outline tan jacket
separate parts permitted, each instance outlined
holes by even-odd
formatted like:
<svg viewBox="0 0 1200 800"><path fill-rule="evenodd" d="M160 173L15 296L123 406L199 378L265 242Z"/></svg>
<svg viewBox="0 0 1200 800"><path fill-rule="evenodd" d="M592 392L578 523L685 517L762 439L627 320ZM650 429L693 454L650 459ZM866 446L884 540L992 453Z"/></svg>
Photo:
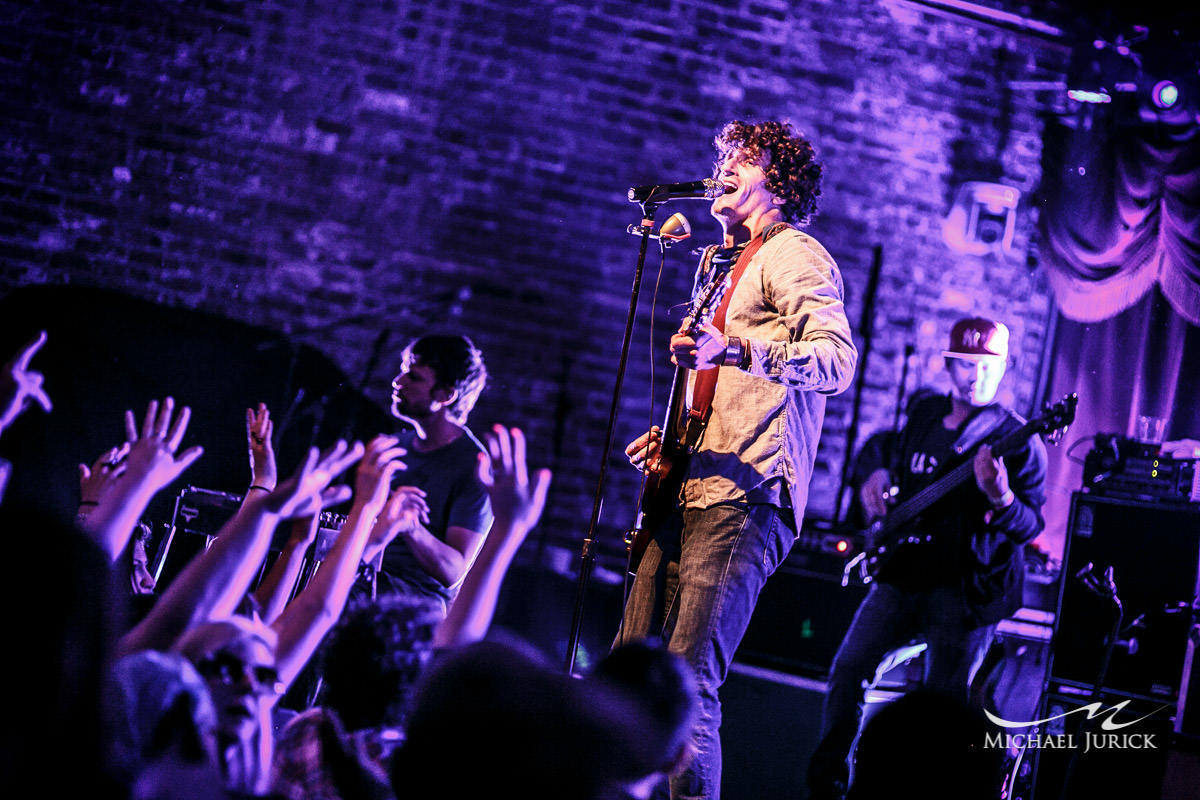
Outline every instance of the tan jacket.
<svg viewBox="0 0 1200 800"><path fill-rule="evenodd" d="M725 334L746 338L751 354L749 369L721 366L711 415L697 452L692 456L682 498L688 507L705 508L724 502L766 502L794 509L797 523L803 515L824 415L826 395L841 393L851 385L858 356L844 308L842 278L834 260L821 244L802 231L788 229L769 238L752 258L728 301ZM706 250L695 285L703 286L710 257Z"/></svg>

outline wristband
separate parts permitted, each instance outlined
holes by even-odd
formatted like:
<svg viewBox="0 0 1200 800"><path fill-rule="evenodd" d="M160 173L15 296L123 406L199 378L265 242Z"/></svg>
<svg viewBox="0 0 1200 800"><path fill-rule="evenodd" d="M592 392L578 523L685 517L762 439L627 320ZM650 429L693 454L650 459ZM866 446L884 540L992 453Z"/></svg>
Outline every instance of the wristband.
<svg viewBox="0 0 1200 800"><path fill-rule="evenodd" d="M727 344L722 362L722 366L726 366L741 367L742 363L745 359L746 350L744 341L741 337L731 336L727 338Z"/></svg>
<svg viewBox="0 0 1200 800"><path fill-rule="evenodd" d="M264 486L258 485L250 485L247 491L258 490L269 492L273 491Z"/></svg>
<svg viewBox="0 0 1200 800"><path fill-rule="evenodd" d="M994 500L989 498L990 505L995 509L1000 510L1008 507L1015 499L1015 495L1011 489L1007 489L1001 497Z"/></svg>

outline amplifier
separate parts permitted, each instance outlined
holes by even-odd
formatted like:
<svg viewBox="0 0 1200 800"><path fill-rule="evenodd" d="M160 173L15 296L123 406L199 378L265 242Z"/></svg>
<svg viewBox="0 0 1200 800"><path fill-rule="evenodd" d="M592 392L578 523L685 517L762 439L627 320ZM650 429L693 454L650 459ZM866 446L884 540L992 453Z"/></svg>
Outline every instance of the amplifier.
<svg viewBox="0 0 1200 800"><path fill-rule="evenodd" d="M1111 434L1099 434L1094 437L1094 446L1085 458L1082 489L1089 494L1108 497L1161 502L1200 502L1200 472L1196 468L1196 459L1184 459L1162 454L1160 445L1121 437Z"/></svg>
<svg viewBox="0 0 1200 800"><path fill-rule="evenodd" d="M1168 701L1179 699L1200 567L1200 505L1140 502L1075 493L1072 498L1052 656L1051 677L1060 684L1089 689L1099 682L1109 692Z"/></svg>
<svg viewBox="0 0 1200 800"><path fill-rule="evenodd" d="M793 547L792 551L764 586L748 628L735 657L744 663L811 678L823 679L859 605L866 594L868 588L855 582L841 586L845 558L818 548Z"/></svg>
<svg viewBox="0 0 1200 800"><path fill-rule="evenodd" d="M242 495L200 488L188 485L176 499L171 522L158 546L151 571L161 592L192 558L205 549L222 526L237 510L242 500Z"/></svg>
<svg viewBox="0 0 1200 800"><path fill-rule="evenodd" d="M151 568L160 592L197 555L209 546L221 528L236 512L242 503L244 495L188 486L177 496L171 522L158 545ZM345 515L326 511L320 514L316 539L308 553L303 573L305 583L327 555L346 519ZM285 545L294 525L303 521L284 521L275 529L259 580Z"/></svg>

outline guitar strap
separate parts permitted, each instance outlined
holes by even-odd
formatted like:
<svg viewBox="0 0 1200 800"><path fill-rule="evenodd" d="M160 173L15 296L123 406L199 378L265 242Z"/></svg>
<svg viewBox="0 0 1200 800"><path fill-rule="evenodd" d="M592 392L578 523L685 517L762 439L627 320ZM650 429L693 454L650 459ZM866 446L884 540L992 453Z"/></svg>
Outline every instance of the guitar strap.
<svg viewBox="0 0 1200 800"><path fill-rule="evenodd" d="M721 367L697 371L692 387L691 400L689 405L685 443L689 450L696 445L700 433L710 414L716 386ZM789 223L779 222L765 228L762 234L747 244L740 254L729 276L730 285L715 313L711 323L719 330L724 331L727 309L737 284L748 265L760 247L777 234L792 227Z"/></svg>
<svg viewBox="0 0 1200 800"><path fill-rule="evenodd" d="M971 419L953 445L953 450L956 455L961 455L973 449L1010 417L1010 412L997 405L992 405L984 408Z"/></svg>

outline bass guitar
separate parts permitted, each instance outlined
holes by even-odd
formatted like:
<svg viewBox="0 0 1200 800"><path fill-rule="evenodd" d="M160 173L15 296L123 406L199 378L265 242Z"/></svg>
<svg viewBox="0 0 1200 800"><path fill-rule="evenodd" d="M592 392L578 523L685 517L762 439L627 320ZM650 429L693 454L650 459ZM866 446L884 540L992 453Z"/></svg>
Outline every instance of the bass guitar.
<svg viewBox="0 0 1200 800"><path fill-rule="evenodd" d="M669 401L660 436L660 448L656 458L646 464L635 527L626 535L629 574L634 574L653 533L675 511L686 472L689 458L697 445L705 422L689 416L686 396L690 370L677 365L672 380ZM712 320L730 285L731 268L719 268L711 280L698 291L688 306L683 321L687 332L693 335Z"/></svg>
<svg viewBox="0 0 1200 800"><path fill-rule="evenodd" d="M844 565L842 585L847 586L853 572L857 569L862 584L871 583L901 548L928 542L931 537L914 532L912 524L928 509L958 487L974 479L973 452L955 467L907 499L888 511L887 515L874 521L866 533L867 547ZM993 455L1003 457L1017 450L1034 434L1046 434L1049 441L1057 443L1073 420L1078 399L1076 394L1070 394L1014 431L991 444Z"/></svg>

